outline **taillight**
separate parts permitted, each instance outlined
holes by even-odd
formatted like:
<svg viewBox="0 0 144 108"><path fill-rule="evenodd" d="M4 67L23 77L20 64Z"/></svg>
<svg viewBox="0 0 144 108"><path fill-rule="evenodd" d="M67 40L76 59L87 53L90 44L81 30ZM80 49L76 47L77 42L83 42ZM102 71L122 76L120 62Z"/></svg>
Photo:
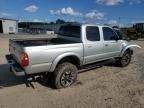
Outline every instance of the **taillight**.
<svg viewBox="0 0 144 108"><path fill-rule="evenodd" d="M22 52L20 58L21 56L21 65L24 67L29 65L29 59L27 54L23 52L23 54Z"/></svg>

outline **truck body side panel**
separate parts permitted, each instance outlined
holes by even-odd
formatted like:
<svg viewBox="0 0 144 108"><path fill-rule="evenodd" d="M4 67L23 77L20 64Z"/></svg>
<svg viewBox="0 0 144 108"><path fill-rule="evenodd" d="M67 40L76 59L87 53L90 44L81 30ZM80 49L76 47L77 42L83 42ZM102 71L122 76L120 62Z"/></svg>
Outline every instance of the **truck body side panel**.
<svg viewBox="0 0 144 108"><path fill-rule="evenodd" d="M11 44L10 51L13 56L15 56L15 58L20 64L20 53L23 52L27 53L27 54L29 58L29 66L25 67L24 68L24 69L27 74L31 74L43 72L48 72L50 69L53 63L57 57L58 57L63 54L69 54L66 56L70 55L68 56L73 56L78 55L79 59L83 60L83 45L82 43L70 44L53 45L38 46L24 47L17 45L19 44L13 43L11 40Z"/></svg>

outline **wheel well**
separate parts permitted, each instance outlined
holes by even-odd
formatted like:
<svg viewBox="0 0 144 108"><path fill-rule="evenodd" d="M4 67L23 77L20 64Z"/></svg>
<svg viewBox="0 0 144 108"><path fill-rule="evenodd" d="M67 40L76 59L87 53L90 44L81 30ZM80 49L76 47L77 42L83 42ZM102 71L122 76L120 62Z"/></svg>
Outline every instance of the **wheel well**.
<svg viewBox="0 0 144 108"><path fill-rule="evenodd" d="M133 50L129 48L125 51L128 51L132 56L133 54Z"/></svg>
<svg viewBox="0 0 144 108"><path fill-rule="evenodd" d="M130 48L128 48L121 51L123 52L120 54L120 59L122 57L125 52L130 52L132 56L133 52ZM118 58L119 58L119 57L118 56Z"/></svg>
<svg viewBox="0 0 144 108"><path fill-rule="evenodd" d="M68 56L63 58L58 62L57 66L62 63L65 62L69 62L73 64L79 69L80 67L80 61L78 57L74 56Z"/></svg>
<svg viewBox="0 0 144 108"><path fill-rule="evenodd" d="M131 48L126 49L125 53L127 50L129 53L130 49Z"/></svg>
<svg viewBox="0 0 144 108"><path fill-rule="evenodd" d="M129 48L125 50L125 52L129 52L132 56L133 54L133 50L132 50Z"/></svg>
<svg viewBox="0 0 144 108"><path fill-rule="evenodd" d="M133 54L133 51L129 48L125 51L127 51L132 54Z"/></svg>

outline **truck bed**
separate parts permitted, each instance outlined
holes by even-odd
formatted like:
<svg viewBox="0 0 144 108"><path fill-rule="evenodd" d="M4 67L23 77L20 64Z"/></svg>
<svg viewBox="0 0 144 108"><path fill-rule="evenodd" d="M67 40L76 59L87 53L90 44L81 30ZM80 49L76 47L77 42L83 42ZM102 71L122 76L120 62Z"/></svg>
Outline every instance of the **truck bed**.
<svg viewBox="0 0 144 108"><path fill-rule="evenodd" d="M69 40L58 38L54 38L52 39L46 39L32 40L26 40L22 39L24 40L18 39L14 40L16 43L20 45L25 47L36 46L49 45L53 45L66 44L80 43L80 42Z"/></svg>

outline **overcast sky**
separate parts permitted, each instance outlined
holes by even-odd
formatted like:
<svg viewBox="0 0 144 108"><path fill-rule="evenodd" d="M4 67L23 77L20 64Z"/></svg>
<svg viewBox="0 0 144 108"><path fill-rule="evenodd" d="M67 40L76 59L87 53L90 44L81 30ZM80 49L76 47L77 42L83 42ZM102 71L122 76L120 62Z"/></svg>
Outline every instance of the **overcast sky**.
<svg viewBox="0 0 144 108"><path fill-rule="evenodd" d="M13 18L17 19L21 21L46 21L51 22L49 21L54 21L59 18L62 19L69 21L89 22L90 23L117 23L131 23L135 22L144 21L144 0L0 0L0 17Z"/></svg>

